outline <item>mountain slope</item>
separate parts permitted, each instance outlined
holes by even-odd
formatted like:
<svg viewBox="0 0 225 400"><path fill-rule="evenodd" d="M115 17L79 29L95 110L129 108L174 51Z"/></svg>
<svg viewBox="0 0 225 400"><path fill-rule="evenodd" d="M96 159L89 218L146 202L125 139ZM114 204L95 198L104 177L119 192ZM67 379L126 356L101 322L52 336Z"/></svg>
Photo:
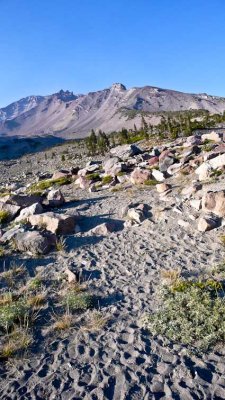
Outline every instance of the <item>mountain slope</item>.
<svg viewBox="0 0 225 400"><path fill-rule="evenodd" d="M87 95L75 95L71 92L67 91L61 91L49 96L31 96L14 103L4 108L0 109L0 136L30 136L50 134L66 138L71 137L77 138L87 136L91 129L100 129L109 132L121 129L122 127L133 128L134 122L138 127L141 122L141 115L134 112L134 118L128 118L125 111L129 110L142 111L150 113L159 113L163 111L181 111L193 109L197 110L202 109L207 110L212 113L220 113L225 111L225 98L203 94L189 94L176 91L147 86L140 88L132 88L127 90L124 85L117 83L108 88L100 91L88 93ZM148 115L147 120L154 124L159 120L158 114Z"/></svg>

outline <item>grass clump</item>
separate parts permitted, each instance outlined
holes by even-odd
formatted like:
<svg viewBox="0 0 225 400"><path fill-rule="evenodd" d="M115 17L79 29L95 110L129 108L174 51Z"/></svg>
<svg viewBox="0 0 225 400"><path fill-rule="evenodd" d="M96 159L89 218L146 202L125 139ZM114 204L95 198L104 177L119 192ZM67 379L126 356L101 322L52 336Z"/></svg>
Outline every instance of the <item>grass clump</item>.
<svg viewBox="0 0 225 400"><path fill-rule="evenodd" d="M151 186L156 185L158 182L155 180L153 180L149 179L145 181L144 184L144 185Z"/></svg>
<svg viewBox="0 0 225 400"><path fill-rule="evenodd" d="M63 303L67 306L70 310L75 311L77 310L82 311L86 310L92 307L93 305L93 296L87 293L81 293L74 291L69 291L65 296Z"/></svg>
<svg viewBox="0 0 225 400"><path fill-rule="evenodd" d="M3 331L7 332L12 328L14 324L18 322L22 324L27 320L29 314L29 310L30 308L26 300L26 299L23 298L16 301L12 301L9 303L1 306L0 311L0 327Z"/></svg>
<svg viewBox="0 0 225 400"><path fill-rule="evenodd" d="M91 181L98 181L100 180L100 176L99 173L90 173L92 174L88 174L84 177L88 180Z"/></svg>
<svg viewBox="0 0 225 400"><path fill-rule="evenodd" d="M215 280L197 281L180 280L180 278L170 286L164 287L161 293L161 305L158 311L150 315L146 315L143 320L143 326L150 331L152 335L162 335L170 340L181 343L196 349L203 351L207 350L218 343L225 341L225 299L223 295L223 286L221 282Z"/></svg>
<svg viewBox="0 0 225 400"><path fill-rule="evenodd" d="M83 330L92 332L101 330L106 324L108 320L108 317L104 316L100 311L94 311L89 318L86 324L82 329Z"/></svg>
<svg viewBox="0 0 225 400"><path fill-rule="evenodd" d="M30 186L29 191L32 193L39 193L53 186L60 186L70 184L72 181L73 180L69 177L60 177L62 178L44 180L34 184Z"/></svg>
<svg viewBox="0 0 225 400"><path fill-rule="evenodd" d="M21 329L16 329L8 336L6 340L3 344L0 349L0 357L3 358L9 358L14 356L14 355L20 351L25 350L30 346L33 341L33 337L29 334L27 330Z"/></svg>
<svg viewBox="0 0 225 400"><path fill-rule="evenodd" d="M111 175L107 175L103 177L102 180L102 184L104 185L109 184L113 181L113 177Z"/></svg>
<svg viewBox="0 0 225 400"><path fill-rule="evenodd" d="M5 210L0 210L0 224L2 224L6 223L9 219L10 215L9 211Z"/></svg>
<svg viewBox="0 0 225 400"><path fill-rule="evenodd" d="M60 237L62 238L57 239L56 244L56 249L59 253L60 252L66 251L66 242L65 238L64 238Z"/></svg>
<svg viewBox="0 0 225 400"><path fill-rule="evenodd" d="M55 317L55 321L53 325L53 329L59 331L63 331L69 329L72 325L73 319L72 315L68 310L65 314Z"/></svg>

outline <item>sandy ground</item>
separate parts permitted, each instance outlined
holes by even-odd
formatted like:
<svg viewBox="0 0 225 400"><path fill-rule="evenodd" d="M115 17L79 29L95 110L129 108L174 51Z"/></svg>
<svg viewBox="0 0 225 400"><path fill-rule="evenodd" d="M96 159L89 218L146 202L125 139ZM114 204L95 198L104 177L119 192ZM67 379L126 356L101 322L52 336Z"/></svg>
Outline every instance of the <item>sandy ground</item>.
<svg viewBox="0 0 225 400"><path fill-rule="evenodd" d="M79 223L82 232L66 238L68 250L64 256L55 253L38 260L26 260L26 264L32 270L42 270L43 275L50 277L56 275L67 266L74 271L81 271L93 291L100 296L99 308L104 316L108 318L106 325L98 332L85 332L79 327L72 328L63 334L53 334L47 337L41 345L26 354L23 359L19 359L0 366L0 399L21 399L130 400L165 399L187 400L198 399L225 399L225 349L218 346L213 352L202 355L190 354L184 346L169 343L161 337L153 338L141 328L141 319L144 313L155 309L155 296L162 281L161 270L181 268L184 275L195 275L222 261L223 253L218 236L225 228L216 229L203 234L196 230L195 221L190 220L189 215L192 210L185 206L181 216L173 210L173 203L179 204L179 195L174 196L169 202L159 201L159 197L154 188L131 188L113 193L108 191L91 193L69 186L63 190L67 196L78 199L61 209L62 213L79 211L81 217ZM132 201L149 204L153 215L139 226L121 229L121 209ZM106 237L92 235L88 230L106 221L115 221L119 230ZM176 221L180 218L190 221L190 226L185 228L179 226ZM86 314L94 312L88 310Z"/></svg>

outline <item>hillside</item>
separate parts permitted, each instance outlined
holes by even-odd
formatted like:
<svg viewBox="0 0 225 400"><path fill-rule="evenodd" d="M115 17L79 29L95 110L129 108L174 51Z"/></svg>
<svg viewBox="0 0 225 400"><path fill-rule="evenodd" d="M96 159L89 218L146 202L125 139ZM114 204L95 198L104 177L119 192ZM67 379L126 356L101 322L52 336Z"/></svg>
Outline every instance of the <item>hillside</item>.
<svg viewBox="0 0 225 400"><path fill-rule="evenodd" d="M222 113L225 109L225 98L203 94L191 94L148 86L137 88L126 89L124 85L117 83L107 89L82 95L75 95L71 92L61 90L60 92L47 96L30 96L13 103L4 108L0 109L0 136L4 137L15 136L32 136L49 134L65 138L79 138L87 136L92 128L97 129L101 129L108 133L119 130L123 127L129 129L134 127L134 123L138 128L141 124L141 112L147 113L147 121L154 125L159 122L159 117L157 113L172 111L197 110L207 110L211 113ZM135 111L130 115L129 113Z"/></svg>

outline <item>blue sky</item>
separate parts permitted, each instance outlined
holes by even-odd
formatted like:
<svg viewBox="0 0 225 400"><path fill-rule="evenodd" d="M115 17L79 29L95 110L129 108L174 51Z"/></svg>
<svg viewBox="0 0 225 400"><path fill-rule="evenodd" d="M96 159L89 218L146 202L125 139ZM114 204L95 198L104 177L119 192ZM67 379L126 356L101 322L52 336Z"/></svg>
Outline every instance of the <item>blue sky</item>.
<svg viewBox="0 0 225 400"><path fill-rule="evenodd" d="M33 94L50 94L62 88L72 90L76 93L84 93L108 87L115 82L124 83L127 87L149 85L189 92L204 92L225 96L225 23L225 0L69 0L0 0L0 107L20 98Z"/></svg>

